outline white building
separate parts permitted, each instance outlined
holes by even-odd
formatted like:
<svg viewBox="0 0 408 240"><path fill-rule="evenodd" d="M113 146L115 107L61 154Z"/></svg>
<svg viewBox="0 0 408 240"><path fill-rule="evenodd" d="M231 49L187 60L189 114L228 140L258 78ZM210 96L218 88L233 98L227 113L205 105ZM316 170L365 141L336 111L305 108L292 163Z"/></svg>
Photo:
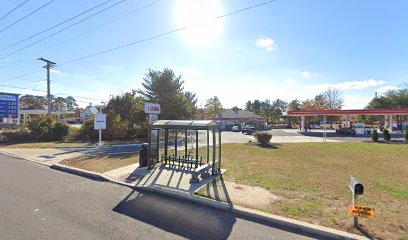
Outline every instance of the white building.
<svg viewBox="0 0 408 240"><path fill-rule="evenodd" d="M81 123L89 119L93 119L94 115L97 113L99 113L98 109L94 106L90 105L89 107L88 105L82 113L80 113L80 119Z"/></svg>

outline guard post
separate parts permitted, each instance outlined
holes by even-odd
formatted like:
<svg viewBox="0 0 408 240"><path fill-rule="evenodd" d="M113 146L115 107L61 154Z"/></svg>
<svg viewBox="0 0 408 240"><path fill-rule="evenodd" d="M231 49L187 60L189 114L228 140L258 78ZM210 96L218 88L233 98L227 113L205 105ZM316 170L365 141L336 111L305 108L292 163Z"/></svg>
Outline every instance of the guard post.
<svg viewBox="0 0 408 240"><path fill-rule="evenodd" d="M350 179L349 187L350 187L352 194L352 208L356 205L357 201L357 197L360 195L363 195L364 191L364 187L357 177L352 176ZM358 227L358 217L356 216L354 216L354 227Z"/></svg>

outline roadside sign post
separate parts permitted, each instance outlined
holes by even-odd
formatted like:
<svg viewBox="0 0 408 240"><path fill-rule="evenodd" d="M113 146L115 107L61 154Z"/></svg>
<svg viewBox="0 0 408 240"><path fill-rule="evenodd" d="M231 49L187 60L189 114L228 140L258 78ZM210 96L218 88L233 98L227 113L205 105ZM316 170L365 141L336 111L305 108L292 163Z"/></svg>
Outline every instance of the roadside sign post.
<svg viewBox="0 0 408 240"><path fill-rule="evenodd" d="M145 108L144 110L146 114L149 114L148 122L148 126L147 131L149 145L148 143L148 151L147 155L148 161L148 169L151 169L152 165L151 160L151 140L150 125L158 120L158 114L162 113L161 112L161 109L160 104L154 103L145 102L144 104Z"/></svg>
<svg viewBox="0 0 408 240"><path fill-rule="evenodd" d="M17 123L19 123L19 103L18 99L20 94L6 93L0 92L0 118L6 118L7 123L11 124L13 123L13 119L17 119Z"/></svg>
<svg viewBox="0 0 408 240"><path fill-rule="evenodd" d="M95 114L94 124L94 128L95 130L99 130L99 141L98 145L99 147L103 147L102 140L102 129L106 129L106 114Z"/></svg>
<svg viewBox="0 0 408 240"><path fill-rule="evenodd" d="M148 124L150 125L158 120L158 113L159 115L161 113L161 109L160 104L152 103L145 102L145 113L148 114L149 114Z"/></svg>
<svg viewBox="0 0 408 240"><path fill-rule="evenodd" d="M153 124L153 123L157 122L158 118L158 115L154 114L149 114L149 125Z"/></svg>

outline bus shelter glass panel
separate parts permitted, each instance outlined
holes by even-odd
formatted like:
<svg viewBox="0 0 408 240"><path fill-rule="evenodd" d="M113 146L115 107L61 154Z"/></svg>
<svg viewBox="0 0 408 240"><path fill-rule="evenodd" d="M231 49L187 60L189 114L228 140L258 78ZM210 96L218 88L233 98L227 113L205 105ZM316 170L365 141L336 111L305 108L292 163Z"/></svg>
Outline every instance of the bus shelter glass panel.
<svg viewBox="0 0 408 240"><path fill-rule="evenodd" d="M215 152L216 157L216 161L217 169L220 170L221 158L221 144L220 140L221 136L221 132L219 131L215 131L215 140L216 144L215 148L216 154Z"/></svg>
<svg viewBox="0 0 408 240"><path fill-rule="evenodd" d="M196 156L196 131L194 130L187 130L187 156L190 157L195 158Z"/></svg>
<svg viewBox="0 0 408 240"><path fill-rule="evenodd" d="M160 159L159 160L158 149L158 142L159 130L157 129L152 129L150 133L150 161L153 163L157 163Z"/></svg>
<svg viewBox="0 0 408 240"><path fill-rule="evenodd" d="M167 129L168 133L167 154L168 156L172 156L175 155L175 151L177 138L176 139L177 134L177 130L173 129Z"/></svg>
<svg viewBox="0 0 408 240"><path fill-rule="evenodd" d="M165 150L165 130L163 129L159 129L158 132L158 155L160 159L161 162L162 160L162 156L164 156Z"/></svg>
<svg viewBox="0 0 408 240"><path fill-rule="evenodd" d="M207 131L205 130L198 130L197 133L198 138L197 145L198 145L197 152L198 157L201 157L202 159L202 163L207 163Z"/></svg>
<svg viewBox="0 0 408 240"><path fill-rule="evenodd" d="M214 131L211 130L207 131L208 141L207 153L207 157L208 163L212 163L213 161L213 132Z"/></svg>

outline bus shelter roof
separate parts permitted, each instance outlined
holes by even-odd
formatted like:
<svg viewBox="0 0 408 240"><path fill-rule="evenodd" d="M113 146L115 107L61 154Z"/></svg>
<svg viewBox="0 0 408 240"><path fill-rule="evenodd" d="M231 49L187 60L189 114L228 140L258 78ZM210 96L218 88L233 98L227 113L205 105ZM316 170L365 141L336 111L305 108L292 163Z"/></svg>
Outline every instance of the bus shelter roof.
<svg viewBox="0 0 408 240"><path fill-rule="evenodd" d="M158 121L152 124L150 128L159 129L178 129L197 130L204 130L219 129L220 125L215 121L211 120L158 120Z"/></svg>

